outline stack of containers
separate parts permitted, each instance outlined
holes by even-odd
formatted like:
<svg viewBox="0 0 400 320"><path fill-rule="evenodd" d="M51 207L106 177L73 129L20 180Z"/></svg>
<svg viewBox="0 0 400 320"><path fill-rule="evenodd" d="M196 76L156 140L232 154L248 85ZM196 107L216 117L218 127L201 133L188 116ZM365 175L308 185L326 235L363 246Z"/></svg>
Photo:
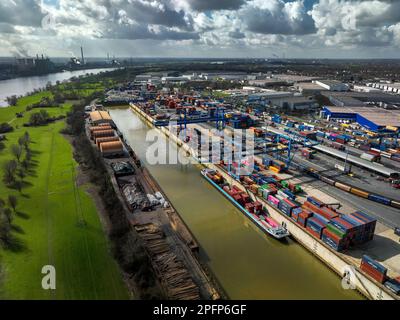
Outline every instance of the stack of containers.
<svg viewBox="0 0 400 320"><path fill-rule="evenodd" d="M313 216L314 217L309 217L307 220L306 225L306 229L315 237L319 239L321 238L322 233L326 226L326 223L315 217L315 213Z"/></svg>
<svg viewBox="0 0 400 320"><path fill-rule="evenodd" d="M340 217L337 217L330 220L326 227L327 230L323 234L322 240L336 251L340 251L348 249L351 241L355 237L357 227Z"/></svg>
<svg viewBox="0 0 400 320"><path fill-rule="evenodd" d="M357 211L355 212L350 214L349 217L356 221L358 220L362 225L359 230L356 241L355 240L355 244L364 243L373 239L374 234L377 220L376 219L371 217L365 213L361 211Z"/></svg>
<svg viewBox="0 0 400 320"><path fill-rule="evenodd" d="M382 265L366 255L363 255L361 262L361 266L360 267L362 271L363 271L370 276L375 280L380 283L384 283L387 277L387 269Z"/></svg>
<svg viewBox="0 0 400 320"><path fill-rule="evenodd" d="M292 212L291 216L292 220L294 220L296 222L298 221L298 217L299 215L303 210L302 208L298 207L293 209L292 208Z"/></svg>
<svg viewBox="0 0 400 320"><path fill-rule="evenodd" d="M289 217L291 217L293 209L301 207L300 206L300 204L294 201L284 198L279 204L279 208L283 213Z"/></svg>
<svg viewBox="0 0 400 320"><path fill-rule="evenodd" d="M307 223L307 221L311 216L312 218L313 213L307 210L303 210L302 212L298 214L298 216L297 223L302 226L305 227Z"/></svg>
<svg viewBox="0 0 400 320"><path fill-rule="evenodd" d="M267 201L272 205L278 208L280 200L276 197L272 195L269 195Z"/></svg>

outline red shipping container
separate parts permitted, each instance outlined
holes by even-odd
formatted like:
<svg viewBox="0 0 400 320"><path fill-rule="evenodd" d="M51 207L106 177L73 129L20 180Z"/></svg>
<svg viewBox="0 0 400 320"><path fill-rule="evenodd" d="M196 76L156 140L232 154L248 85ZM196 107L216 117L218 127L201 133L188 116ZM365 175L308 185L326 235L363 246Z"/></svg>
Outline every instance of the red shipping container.
<svg viewBox="0 0 400 320"><path fill-rule="evenodd" d="M238 186L234 185L233 184L232 189L238 190L236 191L241 191L241 190Z"/></svg>
<svg viewBox="0 0 400 320"><path fill-rule="evenodd" d="M253 213L254 213L254 206L252 205L246 204L245 207L248 212Z"/></svg>
<svg viewBox="0 0 400 320"><path fill-rule="evenodd" d="M255 203L254 201L254 206L256 210L261 210L262 208L262 204L260 202L256 201Z"/></svg>
<svg viewBox="0 0 400 320"><path fill-rule="evenodd" d="M305 227L305 226L307 219L308 218L303 218L299 216L297 220L297 222L300 226Z"/></svg>
<svg viewBox="0 0 400 320"><path fill-rule="evenodd" d="M299 214L299 218L300 217L304 219L309 218L311 215L312 217L312 212L305 210L304 210Z"/></svg>
<svg viewBox="0 0 400 320"><path fill-rule="evenodd" d="M366 263L361 263L360 269L363 271L375 280L380 283L382 283L386 280L386 276L379 272L377 270L370 266Z"/></svg>
<svg viewBox="0 0 400 320"><path fill-rule="evenodd" d="M234 195L234 197L233 197L237 203L238 203L243 206L244 204L244 202L241 196L239 195Z"/></svg>
<svg viewBox="0 0 400 320"><path fill-rule="evenodd" d="M320 234L313 230L307 226L306 228L308 231L309 232L315 237L319 239L320 239Z"/></svg>
<svg viewBox="0 0 400 320"><path fill-rule="evenodd" d="M250 199L249 194L248 196L245 192L244 194L241 194L241 196L243 200L244 203L246 203L250 202Z"/></svg>
<svg viewBox="0 0 400 320"><path fill-rule="evenodd" d="M323 234L327 236L334 242L338 245L341 242L339 241L343 241L343 239L338 236L330 231L326 228L323 230Z"/></svg>

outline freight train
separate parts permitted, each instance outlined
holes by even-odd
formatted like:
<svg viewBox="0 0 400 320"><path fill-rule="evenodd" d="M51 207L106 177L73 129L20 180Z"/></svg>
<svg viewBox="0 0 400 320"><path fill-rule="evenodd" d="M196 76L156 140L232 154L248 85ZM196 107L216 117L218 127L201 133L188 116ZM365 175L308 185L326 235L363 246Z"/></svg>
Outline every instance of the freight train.
<svg viewBox="0 0 400 320"><path fill-rule="evenodd" d="M328 184L336 187L342 190L353 194L363 198L389 206L400 209L400 201L392 199L363 190L344 183L343 182L339 182L329 177L322 175L312 168L307 168L307 173L311 176L320 180Z"/></svg>

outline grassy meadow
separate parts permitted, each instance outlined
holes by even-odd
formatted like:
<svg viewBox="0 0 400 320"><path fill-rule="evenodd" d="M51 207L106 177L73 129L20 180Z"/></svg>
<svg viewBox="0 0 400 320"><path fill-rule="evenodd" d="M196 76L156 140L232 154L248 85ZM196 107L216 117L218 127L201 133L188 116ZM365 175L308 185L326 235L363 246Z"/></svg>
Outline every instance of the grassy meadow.
<svg viewBox="0 0 400 320"><path fill-rule="evenodd" d="M19 99L17 106L0 109L0 123L6 122L14 126L14 131L6 134L5 149L0 151L0 198L6 200L9 194L15 195L18 200L17 211L12 222L12 245L7 248L0 248L0 265L2 272L0 283L0 299L129 299L128 293L117 265L111 255L108 241L101 224L93 201L85 190L87 186L78 187L76 183L77 165L72 156L72 147L60 132L65 125L64 119L44 126L26 128L22 125L29 121L30 114L40 111L36 108L26 113L26 106L39 101L42 97L52 95L46 91ZM21 191L7 187L3 181L3 167L6 162L14 158L11 152L11 146L18 143L18 139L27 130L31 138L32 162L27 175L23 180L23 187ZM53 265L56 270L56 290L43 290L41 284L43 275L41 271L44 265ZM43 108L52 116L64 115L71 109L71 103L66 102L59 108ZM16 118L16 112L24 112L23 118ZM88 95L93 90L86 90Z"/></svg>

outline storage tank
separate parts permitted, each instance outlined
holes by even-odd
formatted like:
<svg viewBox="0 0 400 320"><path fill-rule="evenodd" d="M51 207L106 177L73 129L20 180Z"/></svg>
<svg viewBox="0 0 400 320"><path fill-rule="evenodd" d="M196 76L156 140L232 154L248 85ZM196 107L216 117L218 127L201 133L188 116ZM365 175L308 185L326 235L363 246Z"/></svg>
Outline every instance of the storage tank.
<svg viewBox="0 0 400 320"><path fill-rule="evenodd" d="M97 138L95 142L100 149L100 144L105 142L120 141L119 137L117 136L113 136L111 137L103 137Z"/></svg>
<svg viewBox="0 0 400 320"><path fill-rule="evenodd" d="M122 153L123 151L123 145L121 141L112 141L110 142L104 142L100 144L100 150L103 155L107 154L111 154Z"/></svg>
<svg viewBox="0 0 400 320"><path fill-rule="evenodd" d="M110 137L114 136L114 130L110 129L112 130L106 130L94 131L93 133L93 137L96 141L97 138L104 137Z"/></svg>

